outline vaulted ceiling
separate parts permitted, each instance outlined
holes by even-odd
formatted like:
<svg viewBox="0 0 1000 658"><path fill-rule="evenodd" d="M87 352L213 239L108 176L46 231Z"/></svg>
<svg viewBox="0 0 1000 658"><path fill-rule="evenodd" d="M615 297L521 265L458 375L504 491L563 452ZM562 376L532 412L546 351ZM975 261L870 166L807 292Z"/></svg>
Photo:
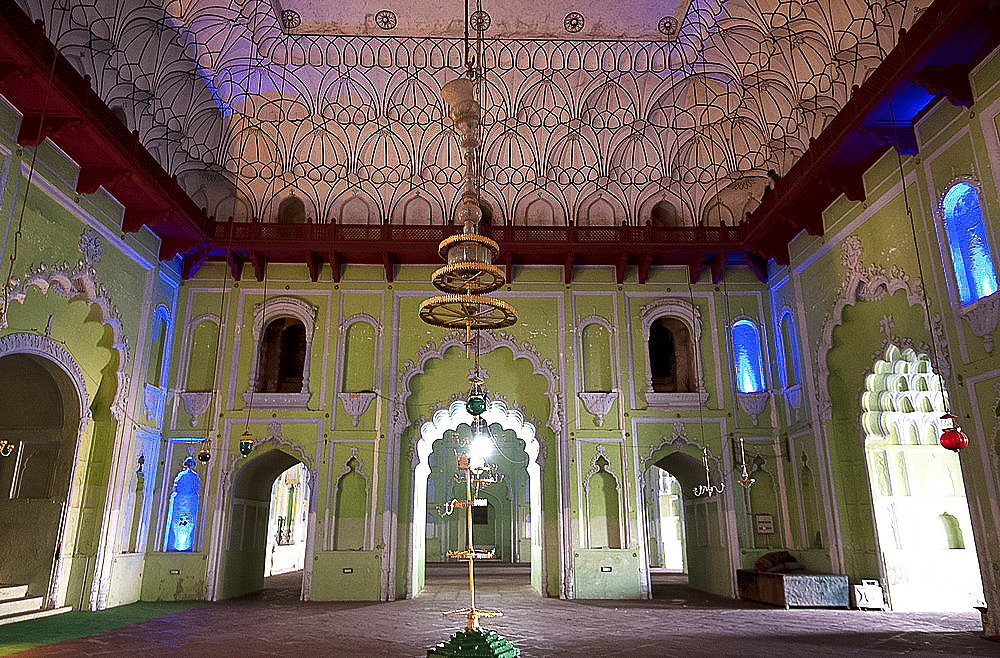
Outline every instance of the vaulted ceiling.
<svg viewBox="0 0 1000 658"><path fill-rule="evenodd" d="M759 207L770 170L786 174L877 66L929 4L929 0L687 0L569 3L498 0L471 4L482 39L484 129L482 194L496 227L645 227L734 226ZM439 88L463 71L464 2L442 8L434 3L394 0L355 3L308 0L65 0L17 0L28 15L44 20L44 33L139 140L196 205L218 220L275 223L280 203L291 196L303 201L310 225L446 226L459 195L463 164ZM247 233L209 224L209 245L199 244L200 258L216 257ZM712 234L723 252L743 250L742 235ZM291 247L269 259L309 260L308 249ZM712 250L700 245L671 262L694 262ZM382 253L387 266L407 259ZM318 257L333 264L338 257L331 250ZM755 247L758 258L776 255ZM660 262L651 255L639 265Z"/></svg>

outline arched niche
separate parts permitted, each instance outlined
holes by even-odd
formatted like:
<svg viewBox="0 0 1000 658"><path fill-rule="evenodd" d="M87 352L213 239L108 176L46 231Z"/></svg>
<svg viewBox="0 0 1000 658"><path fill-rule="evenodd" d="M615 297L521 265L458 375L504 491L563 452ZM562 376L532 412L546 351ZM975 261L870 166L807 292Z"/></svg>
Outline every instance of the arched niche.
<svg viewBox="0 0 1000 658"><path fill-rule="evenodd" d="M382 323L376 318L366 313L357 313L344 320L340 325L337 364L338 371L343 373L338 394L344 409L351 417L353 426L357 427L381 388ZM337 417L333 414L331 420L331 428L336 429Z"/></svg>
<svg viewBox="0 0 1000 658"><path fill-rule="evenodd" d="M644 349L646 368L645 396L648 408L695 408L704 404L708 397L704 382L701 359L701 351L698 347L702 330L699 309L688 301L671 298L662 298L654 301L640 308L640 317L644 342L650 337L653 324L662 318L672 319L682 323L690 334L690 358L693 365L694 392L656 392L652 378L653 366L649 349Z"/></svg>
<svg viewBox="0 0 1000 658"><path fill-rule="evenodd" d="M219 317L214 314L205 314L195 318L190 321L186 330L185 349L186 347L185 390L192 392L211 392L216 387L216 371L218 358L219 340Z"/></svg>
<svg viewBox="0 0 1000 658"><path fill-rule="evenodd" d="M330 550L363 550L372 548L374 543L372 533L374 529L371 508L370 483L362 461L357 452L357 447L352 446L351 455L344 461L343 469L336 478L331 506L334 510L333 527Z"/></svg>
<svg viewBox="0 0 1000 658"><path fill-rule="evenodd" d="M306 208L303 200L295 196L288 196L278 204L275 220L278 224L302 224L306 223Z"/></svg>
<svg viewBox="0 0 1000 658"><path fill-rule="evenodd" d="M624 546L626 533L624 522L626 511L623 507L623 489L622 484L614 470L603 445L598 445L589 470L583 477L582 483L584 499L581 521L582 525L581 532L586 548L600 548L619 549Z"/></svg>
<svg viewBox="0 0 1000 658"><path fill-rule="evenodd" d="M200 418L207 412L213 398L213 393L220 384L217 380L219 361L220 320L216 314L203 314L189 321L182 344L181 360L184 365L181 376L184 382L184 389L177 392L187 414L191 417L190 426L196 427Z"/></svg>
<svg viewBox="0 0 1000 658"><path fill-rule="evenodd" d="M277 296L255 304L253 323L253 349L248 389L243 395L245 402L253 408L289 408L302 409L306 408L311 394L310 389L311 350L318 308L299 298L291 296ZM303 324L305 336L305 354L302 373L302 382L300 391L287 393L257 392L263 333L263 329L273 320L282 317L292 317Z"/></svg>
<svg viewBox="0 0 1000 658"><path fill-rule="evenodd" d="M146 421L159 428L162 423L166 400L167 381L170 367L170 356L172 352L173 323L170 311L165 304L158 304L154 310L147 349L146 378L143 388L143 399Z"/></svg>
<svg viewBox="0 0 1000 658"><path fill-rule="evenodd" d="M581 357L582 385L581 390L595 392L599 391L608 392L614 389L614 376L612 355L614 331L610 323L605 318L591 317L578 322L579 345Z"/></svg>

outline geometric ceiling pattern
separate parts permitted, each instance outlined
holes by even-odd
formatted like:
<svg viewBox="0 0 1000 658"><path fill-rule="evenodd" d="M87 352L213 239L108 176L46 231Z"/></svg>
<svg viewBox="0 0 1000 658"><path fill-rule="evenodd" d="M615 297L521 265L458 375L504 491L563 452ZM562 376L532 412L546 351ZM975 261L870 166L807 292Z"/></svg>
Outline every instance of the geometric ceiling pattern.
<svg viewBox="0 0 1000 658"><path fill-rule="evenodd" d="M540 3L506 0L482 5L477 24L483 28L483 196L493 224L561 225L737 223L760 202L769 170L786 171L896 43L898 31L914 22L930 0L713 0L607 3ZM218 219L276 221L289 196L302 201L299 213L315 222L437 224L449 222L461 189L462 159L440 87L463 72L463 4L454 2L453 17L442 21L437 3L390 0L382 3L246 0L167 0L141 3L127 0L18 0L30 17L43 19L47 36L93 87L199 206Z"/></svg>

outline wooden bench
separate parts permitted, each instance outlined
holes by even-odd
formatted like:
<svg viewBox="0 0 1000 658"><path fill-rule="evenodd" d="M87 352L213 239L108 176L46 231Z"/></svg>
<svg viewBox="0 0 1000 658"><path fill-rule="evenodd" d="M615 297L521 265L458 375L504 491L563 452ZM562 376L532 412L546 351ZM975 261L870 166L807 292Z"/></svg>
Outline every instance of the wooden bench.
<svg viewBox="0 0 1000 658"><path fill-rule="evenodd" d="M767 572L739 569L737 573L738 596L742 599L786 607L849 607L849 584L847 575L827 574L818 574L799 571L793 572Z"/></svg>

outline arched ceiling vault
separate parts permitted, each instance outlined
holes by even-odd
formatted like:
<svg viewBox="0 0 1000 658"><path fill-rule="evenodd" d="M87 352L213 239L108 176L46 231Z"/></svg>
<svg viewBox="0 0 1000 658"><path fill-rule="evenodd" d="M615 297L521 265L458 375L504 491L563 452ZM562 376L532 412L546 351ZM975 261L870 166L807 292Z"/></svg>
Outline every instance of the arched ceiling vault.
<svg viewBox="0 0 1000 658"><path fill-rule="evenodd" d="M375 15L362 3L321 3L310 0L66 0L17 0L28 16L44 21L44 33L162 168L207 215L222 221L192 221L191 240L169 245L187 255L186 275L206 258L228 257L234 268L246 261L305 260L315 274L321 264L354 261L382 262L390 279L393 264L425 258L413 244L425 240L428 254L447 229L460 190L461 162L439 88L462 71L462 2L444 19L439 7L409 0L385 0ZM499 0L483 4L484 191L502 247L514 227L560 226L567 239L600 244L593 254L582 248L562 256L566 264L596 261L610 243L687 244L668 257L618 249L609 262L645 268L660 263L686 263L696 272L709 259L744 251L757 269L776 254L746 243L747 226L733 229L760 206L769 170L786 174L870 75L929 4L928 0L679 0L575 5ZM291 195L303 200L309 224L260 231L259 225L277 223L279 204ZM341 244L355 224L371 248L310 250L306 242ZM508 252L519 262L537 262L552 246L541 242ZM903 142L894 118L872 131L876 140ZM133 212L126 229L165 220ZM408 253L392 250L393 232L407 236ZM782 223L784 243L805 226ZM263 241L256 245L239 238L255 231ZM255 221L253 231L237 225Z"/></svg>

